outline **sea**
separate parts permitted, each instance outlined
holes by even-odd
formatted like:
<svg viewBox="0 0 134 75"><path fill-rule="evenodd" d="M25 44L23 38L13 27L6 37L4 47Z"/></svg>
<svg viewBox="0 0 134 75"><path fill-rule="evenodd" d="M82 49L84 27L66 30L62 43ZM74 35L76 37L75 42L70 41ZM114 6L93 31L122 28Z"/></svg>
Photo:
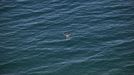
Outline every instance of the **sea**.
<svg viewBox="0 0 134 75"><path fill-rule="evenodd" d="M134 0L0 0L0 75L134 75ZM69 39L67 39L65 33L69 34Z"/></svg>

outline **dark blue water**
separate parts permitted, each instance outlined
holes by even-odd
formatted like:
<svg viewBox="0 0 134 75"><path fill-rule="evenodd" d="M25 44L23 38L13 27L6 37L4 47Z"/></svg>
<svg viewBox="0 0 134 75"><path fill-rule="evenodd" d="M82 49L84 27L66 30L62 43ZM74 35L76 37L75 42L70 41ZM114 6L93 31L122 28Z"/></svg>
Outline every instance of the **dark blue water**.
<svg viewBox="0 0 134 75"><path fill-rule="evenodd" d="M134 75L134 0L0 0L0 75ZM71 35L69 40L65 40L64 32L69 32Z"/></svg>

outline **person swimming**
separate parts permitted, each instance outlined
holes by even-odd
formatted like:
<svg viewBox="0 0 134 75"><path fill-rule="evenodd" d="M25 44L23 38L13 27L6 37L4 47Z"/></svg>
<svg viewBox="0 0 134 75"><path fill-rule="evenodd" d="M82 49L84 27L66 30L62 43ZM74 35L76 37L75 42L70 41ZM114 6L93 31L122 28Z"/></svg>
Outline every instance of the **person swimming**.
<svg viewBox="0 0 134 75"><path fill-rule="evenodd" d="M70 39L71 34L68 32L64 32L65 38L66 40Z"/></svg>

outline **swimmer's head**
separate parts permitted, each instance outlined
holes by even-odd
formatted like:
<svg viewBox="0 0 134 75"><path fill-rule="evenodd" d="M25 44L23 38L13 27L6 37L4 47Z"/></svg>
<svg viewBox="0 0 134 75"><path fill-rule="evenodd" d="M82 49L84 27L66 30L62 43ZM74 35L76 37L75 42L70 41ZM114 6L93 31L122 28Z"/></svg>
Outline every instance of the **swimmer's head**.
<svg viewBox="0 0 134 75"><path fill-rule="evenodd" d="M70 33L68 32L64 32L64 35L70 35Z"/></svg>

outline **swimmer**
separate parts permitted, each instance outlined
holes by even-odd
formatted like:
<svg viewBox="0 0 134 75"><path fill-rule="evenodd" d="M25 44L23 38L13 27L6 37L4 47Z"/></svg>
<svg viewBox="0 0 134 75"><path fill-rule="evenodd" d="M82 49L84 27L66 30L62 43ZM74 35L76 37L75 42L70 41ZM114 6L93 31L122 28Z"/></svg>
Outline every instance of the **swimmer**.
<svg viewBox="0 0 134 75"><path fill-rule="evenodd" d="M64 32L64 33L66 40L69 39L70 39L71 34L68 32Z"/></svg>

